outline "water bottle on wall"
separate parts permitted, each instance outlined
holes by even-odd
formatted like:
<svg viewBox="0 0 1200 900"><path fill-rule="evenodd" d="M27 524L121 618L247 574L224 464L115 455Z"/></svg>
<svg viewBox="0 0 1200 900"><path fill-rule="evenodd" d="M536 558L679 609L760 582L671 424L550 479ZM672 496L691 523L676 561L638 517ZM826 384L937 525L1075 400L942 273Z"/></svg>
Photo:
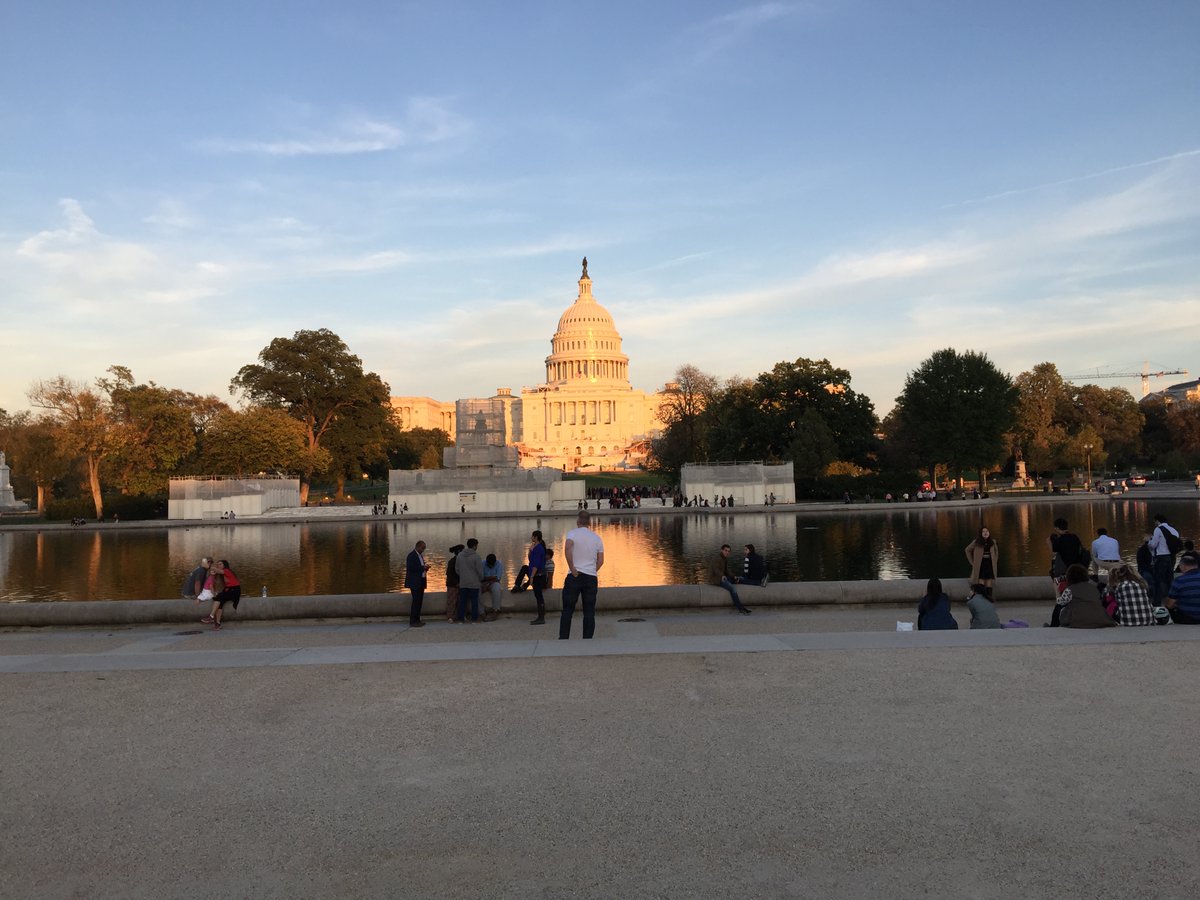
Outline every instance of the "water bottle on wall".
<svg viewBox="0 0 1200 900"><path fill-rule="evenodd" d="M262 597L265 598L268 596L268 592L265 583L262 587L261 594Z"/></svg>

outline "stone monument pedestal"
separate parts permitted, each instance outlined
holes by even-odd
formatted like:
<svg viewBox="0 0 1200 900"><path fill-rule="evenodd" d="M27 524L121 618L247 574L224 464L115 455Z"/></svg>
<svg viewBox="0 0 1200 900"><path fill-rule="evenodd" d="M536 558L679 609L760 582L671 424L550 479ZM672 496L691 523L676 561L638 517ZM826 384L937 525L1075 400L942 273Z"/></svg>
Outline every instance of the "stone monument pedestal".
<svg viewBox="0 0 1200 900"><path fill-rule="evenodd" d="M20 512L29 511L26 503L17 501L10 480L10 468L7 464L5 453L0 450L0 512Z"/></svg>

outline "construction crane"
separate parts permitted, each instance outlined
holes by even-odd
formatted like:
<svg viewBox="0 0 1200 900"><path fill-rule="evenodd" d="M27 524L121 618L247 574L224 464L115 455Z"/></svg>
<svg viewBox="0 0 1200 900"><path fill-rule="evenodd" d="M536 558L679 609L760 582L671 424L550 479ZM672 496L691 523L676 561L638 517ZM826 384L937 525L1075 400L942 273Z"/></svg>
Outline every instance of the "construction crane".
<svg viewBox="0 0 1200 900"><path fill-rule="evenodd" d="M1071 381L1086 379L1140 378L1142 387L1142 398L1146 397L1149 393L1149 378L1159 378L1170 375L1182 375L1186 376L1190 373L1185 369L1165 369L1158 371L1150 371L1148 362L1144 362L1142 372L1127 372L1105 373L1101 374L1098 369L1095 373L1088 373L1072 376L1065 376L1064 380Z"/></svg>

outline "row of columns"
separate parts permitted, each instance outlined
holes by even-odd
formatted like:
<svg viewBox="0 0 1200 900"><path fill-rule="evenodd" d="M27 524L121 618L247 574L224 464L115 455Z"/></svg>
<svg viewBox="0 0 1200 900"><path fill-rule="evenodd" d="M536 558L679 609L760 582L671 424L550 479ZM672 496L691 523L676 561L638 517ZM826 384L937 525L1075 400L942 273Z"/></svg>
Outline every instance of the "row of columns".
<svg viewBox="0 0 1200 900"><path fill-rule="evenodd" d="M548 426L613 424L617 419L617 402L609 400L591 400L589 401L554 401L548 404L549 420Z"/></svg>
<svg viewBox="0 0 1200 900"><path fill-rule="evenodd" d="M618 360L574 360L548 363L547 370L547 381L559 381L577 378L628 379L627 364Z"/></svg>

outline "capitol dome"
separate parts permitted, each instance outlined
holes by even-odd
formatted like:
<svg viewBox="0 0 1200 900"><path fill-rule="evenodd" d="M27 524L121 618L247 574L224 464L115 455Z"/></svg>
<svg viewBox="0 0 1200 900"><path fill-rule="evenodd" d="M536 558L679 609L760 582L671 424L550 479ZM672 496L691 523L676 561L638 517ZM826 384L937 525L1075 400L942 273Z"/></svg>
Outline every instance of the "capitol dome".
<svg viewBox="0 0 1200 900"><path fill-rule="evenodd" d="M628 359L621 351L621 338L615 327L611 314L592 297L591 284L587 271L587 261L584 257L582 275L578 283L579 288L576 300L560 317L557 330L552 339L552 354L546 358L546 382L549 387L580 387L588 385L602 385L608 388L618 385L629 388Z"/></svg>

